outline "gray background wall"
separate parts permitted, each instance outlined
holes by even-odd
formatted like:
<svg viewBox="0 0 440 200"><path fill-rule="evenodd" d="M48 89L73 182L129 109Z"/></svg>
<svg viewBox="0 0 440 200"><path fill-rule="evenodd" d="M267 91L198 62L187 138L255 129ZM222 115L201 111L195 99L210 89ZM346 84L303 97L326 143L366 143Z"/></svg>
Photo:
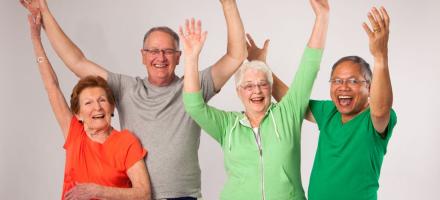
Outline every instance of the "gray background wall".
<svg viewBox="0 0 440 200"><path fill-rule="evenodd" d="M389 49L390 65L394 94L394 107L399 117L382 169L379 193L379 199L439 199L440 177L439 135L440 129L438 124L440 73L438 58L440 51L439 2L433 0L407 1L375 0L341 1L331 1L331 20L327 45L320 72L315 84L312 97L316 99L329 99L328 79L331 65L342 56L356 54L373 61L368 49L368 40L361 26L370 7L374 5L383 5L387 7L391 16L391 32ZM0 0L0 85L0 128L0 199L59 199L61 193L64 165L63 140L51 110L37 70L31 46L25 11L16 0ZM90 59L113 71L131 75L146 76L146 71L141 62L140 50L144 32L153 26L166 25L176 29L187 18L194 16L203 20L204 28L210 32L200 60L202 68L214 63L225 51L226 43L225 23L219 0L164 0L160 1L134 0L127 1L119 0L110 1L104 0L49 0L49 6L65 31ZM284 81L290 82L296 69L303 49L309 36L314 16L307 0L288 1L284 0L237 0L246 29L261 44L266 37L271 39L268 63ZM202 171L202 188L205 199L217 199L225 179L221 149L209 136L203 133L199 152ZM315 125L305 122L303 126L302 151L302 165L303 185L307 188L318 137L318 130ZM49 56L58 75L65 94L69 94L77 79L61 62L44 39ZM242 110L230 80L219 95L212 99L211 105L228 110ZM113 121L115 127L119 127L116 116ZM179 66L177 71L181 76L183 66Z"/></svg>

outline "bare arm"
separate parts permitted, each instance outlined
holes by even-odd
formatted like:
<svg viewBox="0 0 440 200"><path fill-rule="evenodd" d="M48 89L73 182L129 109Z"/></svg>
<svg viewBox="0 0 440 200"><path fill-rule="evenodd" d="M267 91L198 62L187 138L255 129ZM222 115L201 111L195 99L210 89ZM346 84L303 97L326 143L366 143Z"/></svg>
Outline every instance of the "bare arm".
<svg viewBox="0 0 440 200"><path fill-rule="evenodd" d="M41 16L44 26L46 33L51 44L58 56L62 59L65 64L74 74L80 78L90 75L97 75L102 77L107 80L107 71L100 66L87 59L83 53L68 37L63 31L48 8L46 1L47 0L32 0L32 4L27 2L28 1L20 0L23 5L33 14L37 14ZM38 4L34 2L38 1Z"/></svg>
<svg viewBox="0 0 440 200"><path fill-rule="evenodd" d="M41 27L40 23L37 24L35 20L39 20L40 19L35 19L29 14L28 20L31 31L31 37L35 55L36 56L40 74L51 105L53 111L59 125L60 126L65 140L68 134L72 114L70 110L59 86L58 80L56 75L47 57L41 41L41 35L40 37Z"/></svg>
<svg viewBox="0 0 440 200"><path fill-rule="evenodd" d="M246 49L244 29L235 0L220 0L223 8L224 15L226 19L227 29L228 35L227 50L226 54L215 63L212 68L211 72L215 91L219 91L227 81L235 72L240 66L246 57L247 54Z"/></svg>
<svg viewBox="0 0 440 200"><path fill-rule="evenodd" d="M151 200L151 194L149 178L145 163L143 159L142 159L137 162L131 167L127 170L127 174L132 184L132 188L122 188L102 186L96 184L84 183L77 184L74 188L68 191L65 195L66 200L87 200L91 199L114 200L123 200L127 199L134 200Z"/></svg>
<svg viewBox="0 0 440 200"><path fill-rule="evenodd" d="M385 8L381 7L380 10L373 8L368 15L372 28L371 30L365 22L363 27L369 38L369 45L370 51L374 58L374 65L372 82L370 88L370 106L373 125L377 132L383 133L388 125L390 116L390 111L393 101L393 96L388 64L388 49L389 27L389 17Z"/></svg>

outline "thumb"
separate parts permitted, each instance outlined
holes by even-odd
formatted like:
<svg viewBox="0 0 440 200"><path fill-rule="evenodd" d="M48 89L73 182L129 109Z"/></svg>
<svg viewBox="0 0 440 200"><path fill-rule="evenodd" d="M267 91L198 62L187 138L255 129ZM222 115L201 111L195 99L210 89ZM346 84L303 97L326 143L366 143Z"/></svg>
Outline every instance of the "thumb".
<svg viewBox="0 0 440 200"><path fill-rule="evenodd" d="M270 40L268 39L266 39L263 46L263 49L267 51L268 49Z"/></svg>

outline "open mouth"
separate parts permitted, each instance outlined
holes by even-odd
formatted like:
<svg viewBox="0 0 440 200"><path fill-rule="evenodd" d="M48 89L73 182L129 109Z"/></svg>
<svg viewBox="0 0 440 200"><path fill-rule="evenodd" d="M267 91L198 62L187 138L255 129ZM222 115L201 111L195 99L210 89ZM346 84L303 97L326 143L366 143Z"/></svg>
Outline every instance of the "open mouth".
<svg viewBox="0 0 440 200"><path fill-rule="evenodd" d="M165 68L169 65L164 63L163 63L161 64L153 64L153 67L158 68Z"/></svg>
<svg viewBox="0 0 440 200"><path fill-rule="evenodd" d="M103 114L100 114L92 116L92 119L102 119L106 116Z"/></svg>
<svg viewBox="0 0 440 200"><path fill-rule="evenodd" d="M253 97L255 98L251 98L250 100L252 103L259 104L263 103L264 99L264 97Z"/></svg>
<svg viewBox="0 0 440 200"><path fill-rule="evenodd" d="M338 96L338 101L341 106L348 106L352 103L353 99L353 97L351 96Z"/></svg>

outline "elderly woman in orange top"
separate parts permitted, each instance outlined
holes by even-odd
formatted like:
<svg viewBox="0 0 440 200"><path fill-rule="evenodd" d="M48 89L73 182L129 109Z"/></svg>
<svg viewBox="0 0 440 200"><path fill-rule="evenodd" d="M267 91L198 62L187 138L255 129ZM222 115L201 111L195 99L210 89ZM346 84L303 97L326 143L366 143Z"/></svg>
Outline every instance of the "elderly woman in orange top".
<svg viewBox="0 0 440 200"><path fill-rule="evenodd" d="M71 106L70 110L60 89L56 75L45 53L40 36L41 26L38 17L34 19L30 14L28 18L31 30L31 36L41 76L52 108L56 118L62 130L65 141L66 161L62 199L70 200L95 199L150 199L150 182L144 159L146 151L135 136L127 130L120 131L114 130L111 126L111 119L115 106L115 102L111 91L105 80L98 76L90 76L80 80L73 90L71 97Z"/></svg>

